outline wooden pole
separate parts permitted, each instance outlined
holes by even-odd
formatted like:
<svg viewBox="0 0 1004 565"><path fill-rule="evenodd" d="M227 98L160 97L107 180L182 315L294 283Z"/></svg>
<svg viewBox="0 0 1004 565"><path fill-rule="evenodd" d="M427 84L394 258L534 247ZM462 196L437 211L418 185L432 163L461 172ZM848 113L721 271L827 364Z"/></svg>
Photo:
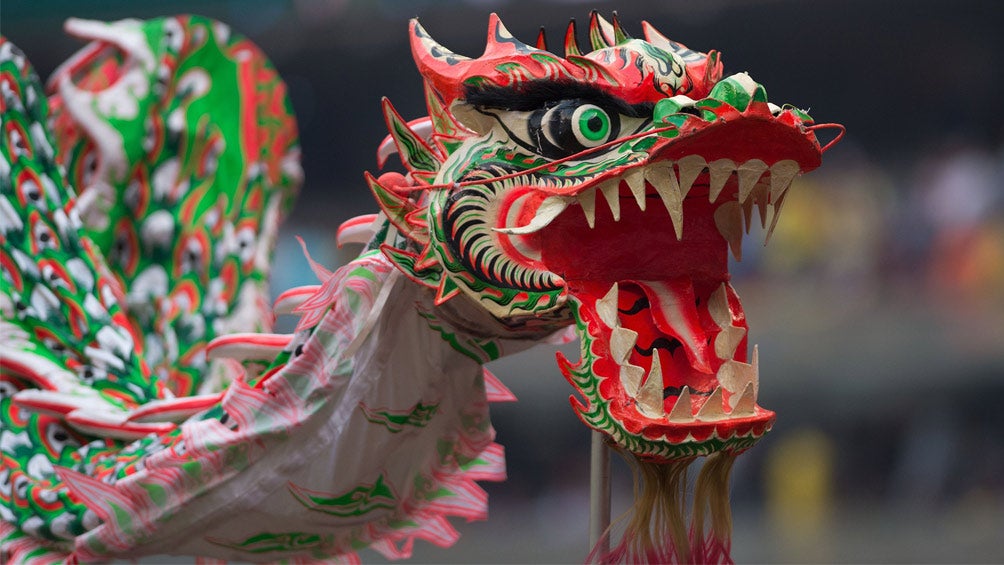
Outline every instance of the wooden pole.
<svg viewBox="0 0 1004 565"><path fill-rule="evenodd" d="M605 444L604 434L592 430L590 468L590 496L589 539L590 551L596 550L592 555L601 556L609 553L609 537L603 537L610 524L611 516L610 471L610 451Z"/></svg>

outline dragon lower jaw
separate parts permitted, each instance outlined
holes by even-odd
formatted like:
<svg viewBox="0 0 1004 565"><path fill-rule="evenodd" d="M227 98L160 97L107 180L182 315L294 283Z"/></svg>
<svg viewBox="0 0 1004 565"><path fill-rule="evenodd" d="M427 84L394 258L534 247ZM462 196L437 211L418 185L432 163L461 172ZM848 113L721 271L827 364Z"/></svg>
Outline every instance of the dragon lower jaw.
<svg viewBox="0 0 1004 565"><path fill-rule="evenodd" d="M624 447L642 457L665 460L720 451L746 449L769 430L775 414L756 405L759 382L756 350L748 357L747 326L741 302L729 282L728 252L738 255L744 220L749 225L754 207L772 206L770 177L782 175L761 163L737 163L723 159L714 162L726 172L722 177L702 159L703 167L688 186L689 192L675 211L663 195L665 186L645 171L646 205L642 210L629 183L621 178L615 206L603 205L597 195L593 210L568 208L541 230L542 262L565 281L583 348L583 358L575 365L559 359L562 371L584 399L573 403L586 424L605 432Z"/></svg>

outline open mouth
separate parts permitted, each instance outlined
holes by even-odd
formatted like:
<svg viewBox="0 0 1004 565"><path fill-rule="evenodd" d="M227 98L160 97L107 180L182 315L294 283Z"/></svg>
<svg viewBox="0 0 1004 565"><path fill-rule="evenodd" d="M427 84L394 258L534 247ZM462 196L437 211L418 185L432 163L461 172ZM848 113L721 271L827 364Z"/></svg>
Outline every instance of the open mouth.
<svg viewBox="0 0 1004 565"><path fill-rule="evenodd" d="M617 441L641 456L656 459L705 454L724 449L743 450L768 431L774 420L774 413L757 405L759 382L756 348L749 354L746 318L739 298L729 282L728 253L741 257L741 240L754 221L772 231L790 183L803 169L794 159L782 159L769 163L759 159L711 158L691 154L659 159L631 170L612 183L608 180L565 196L564 208L542 227L524 235L523 246L539 248L539 262L564 280L582 344L583 357L576 365L559 356L560 369L584 398L572 400L578 414L591 426L608 432Z"/></svg>

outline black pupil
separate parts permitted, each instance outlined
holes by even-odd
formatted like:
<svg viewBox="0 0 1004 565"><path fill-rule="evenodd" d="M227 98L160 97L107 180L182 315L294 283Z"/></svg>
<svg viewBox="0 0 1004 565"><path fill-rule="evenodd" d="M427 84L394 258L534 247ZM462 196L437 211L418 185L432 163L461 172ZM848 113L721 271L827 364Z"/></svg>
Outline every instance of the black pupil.
<svg viewBox="0 0 1004 565"><path fill-rule="evenodd" d="M601 130L603 126L603 120L597 115L595 115L589 119L586 124L590 132L597 132Z"/></svg>

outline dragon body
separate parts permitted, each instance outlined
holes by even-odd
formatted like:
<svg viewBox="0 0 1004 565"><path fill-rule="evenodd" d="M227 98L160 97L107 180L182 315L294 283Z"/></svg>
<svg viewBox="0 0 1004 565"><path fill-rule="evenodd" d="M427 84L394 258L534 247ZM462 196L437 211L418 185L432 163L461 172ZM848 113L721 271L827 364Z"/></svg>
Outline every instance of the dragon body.
<svg viewBox="0 0 1004 565"><path fill-rule="evenodd" d="M192 16L101 24L71 20L68 29L92 42L54 74L47 100L23 56L8 42L0 44L4 131L0 208L3 279L1 516L4 553L17 561L89 560L171 553L256 561L334 559L352 561L363 546L395 558L409 555L415 538L448 547L459 535L446 518L484 519L487 497L475 481L504 479L504 455L489 424L488 403L514 398L482 365L573 329L582 344L578 363L559 356L559 369L577 392L571 405L581 419L636 461L656 495L679 488L679 471L698 456L712 455L705 484L769 430L775 414L756 405L759 380L756 349L749 357L745 314L726 270L729 250L739 258L742 232L757 220L771 232L793 178L818 166L822 151L808 114L769 103L764 89L744 73L724 78L718 53L699 53L666 38L647 23L641 40L593 13L587 53L578 46L574 24L566 32L563 57L516 40L493 14L485 53L475 60L450 52L412 21L412 52L424 81L429 116L408 122L384 101L389 135L378 151L380 164L397 152L406 170L365 176L381 212L343 225L339 239L366 244L361 256L333 272L310 260L319 283L281 293L273 312L300 316L295 334L268 334L273 314L264 307L269 257L277 227L300 182L295 125L282 81L257 49L221 24ZM711 505L712 536L705 540L699 516L689 534L653 532L644 518L606 559L729 560L719 505L702 498L694 514Z"/></svg>

